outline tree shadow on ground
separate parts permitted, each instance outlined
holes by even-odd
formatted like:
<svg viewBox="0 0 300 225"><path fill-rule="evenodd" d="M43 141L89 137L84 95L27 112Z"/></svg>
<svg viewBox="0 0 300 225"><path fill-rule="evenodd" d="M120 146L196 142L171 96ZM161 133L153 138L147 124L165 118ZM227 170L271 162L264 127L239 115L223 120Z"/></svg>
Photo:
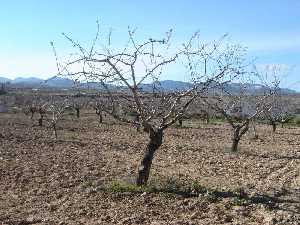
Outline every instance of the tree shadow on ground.
<svg viewBox="0 0 300 225"><path fill-rule="evenodd" d="M206 198L208 201L213 202L222 201L222 199L228 198L232 199L233 204L240 205L254 205L261 204L272 210L274 209L279 210L288 211L292 213L299 213L298 209L300 209L300 190L288 191L286 190L280 193L269 194L257 193L250 195L245 191L241 188L233 191L231 190L225 190L227 191L206 188L206 187L201 185L197 182L187 183L182 183L173 179L158 183L153 183L146 186L136 186L135 184L131 184L123 182L114 182L103 190L107 191L111 191L115 193L139 194L144 193L157 193L170 194L176 197L187 198Z"/></svg>

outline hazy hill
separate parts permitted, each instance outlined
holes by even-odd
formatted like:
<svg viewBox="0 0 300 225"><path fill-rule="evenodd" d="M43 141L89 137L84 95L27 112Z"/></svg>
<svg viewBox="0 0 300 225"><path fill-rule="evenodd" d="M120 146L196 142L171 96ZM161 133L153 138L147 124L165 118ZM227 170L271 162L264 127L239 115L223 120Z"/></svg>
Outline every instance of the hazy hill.
<svg viewBox="0 0 300 225"><path fill-rule="evenodd" d="M61 88L69 88L73 86L74 86L74 81L73 81L70 79L58 77L53 77L46 80L45 80L43 85L45 86Z"/></svg>
<svg viewBox="0 0 300 225"><path fill-rule="evenodd" d="M73 80L67 78L55 77L57 76L45 80L34 77L25 78L23 77L19 77L13 80L4 77L0 77L0 83L5 83L9 82L12 86L17 87L41 88L45 88L49 87L54 88L71 88L75 86L75 84ZM188 82L169 80L165 80L163 81L157 82L150 84L144 84L140 85L141 90L148 92L154 89L159 90L170 92L175 91L186 90L190 88L192 84ZM242 84L246 86L247 93L255 93L257 94L262 93L267 90L265 86L257 84L247 83L249 84ZM243 85L239 83L229 83L223 86L225 90L231 93L238 93ZM88 88L93 89L101 89L100 83L94 82L90 82L88 83L82 83L78 86L84 89ZM297 92L290 89L285 88L281 89L282 93L287 94L296 94ZM217 86L217 83L212 83L211 86Z"/></svg>
<svg viewBox="0 0 300 225"><path fill-rule="evenodd" d="M0 77L0 83L5 83L13 81L12 80L4 77Z"/></svg>

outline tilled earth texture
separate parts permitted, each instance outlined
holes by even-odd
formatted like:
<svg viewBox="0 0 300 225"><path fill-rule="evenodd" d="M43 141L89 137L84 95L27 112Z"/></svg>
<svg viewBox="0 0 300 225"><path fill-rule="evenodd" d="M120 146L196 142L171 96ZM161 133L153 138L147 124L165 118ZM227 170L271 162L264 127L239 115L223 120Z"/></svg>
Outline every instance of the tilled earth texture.
<svg viewBox="0 0 300 225"><path fill-rule="evenodd" d="M258 125L259 139L253 139L251 132L245 135L241 141L238 153L231 153L229 149L231 142L231 129L225 123L211 124L207 125L190 121L185 123L183 128L172 127L166 131L163 144L156 154L153 163L148 187L138 187L134 185L137 168L148 140L147 134L137 132L134 127L124 124L120 124L111 120L98 125L96 116L92 114L85 114L79 119L69 116L58 124L58 140L53 139L51 131L47 126L37 127L37 118L30 120L24 114L0 114L0 225L54 224L150 224L154 225L173 224L183 225L244 224L260 225L265 224L300 225L300 128L294 127L279 128L273 135L270 126Z"/></svg>

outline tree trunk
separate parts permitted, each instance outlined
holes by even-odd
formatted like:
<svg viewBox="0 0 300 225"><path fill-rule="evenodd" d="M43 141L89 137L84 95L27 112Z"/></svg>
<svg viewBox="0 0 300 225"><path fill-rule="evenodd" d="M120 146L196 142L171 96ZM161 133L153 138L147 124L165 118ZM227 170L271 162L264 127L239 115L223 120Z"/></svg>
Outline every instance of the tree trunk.
<svg viewBox="0 0 300 225"><path fill-rule="evenodd" d="M31 112L31 116L30 119L32 120L34 116L34 112Z"/></svg>
<svg viewBox="0 0 300 225"><path fill-rule="evenodd" d="M178 118L179 126L180 127L184 126L183 125L183 121L181 117L179 120Z"/></svg>
<svg viewBox="0 0 300 225"><path fill-rule="evenodd" d="M206 116L206 124L209 124L210 122L210 118L208 113Z"/></svg>
<svg viewBox="0 0 300 225"><path fill-rule="evenodd" d="M56 125L54 122L52 125L53 129L53 131L56 141L58 137L57 132Z"/></svg>
<svg viewBox="0 0 300 225"><path fill-rule="evenodd" d="M238 126L236 126L233 131L232 144L231 148L231 152L237 152L240 139L241 139L240 135L240 131L242 127Z"/></svg>
<svg viewBox="0 0 300 225"><path fill-rule="evenodd" d="M241 138L248 130L249 128L249 120L247 120L243 125L239 125L234 127L234 131L232 141L233 141L231 149L232 152L237 152L238 148L238 145Z"/></svg>
<svg viewBox="0 0 300 225"><path fill-rule="evenodd" d="M41 114L39 120L38 118L38 123L41 128L43 125L43 116Z"/></svg>
<svg viewBox="0 0 300 225"><path fill-rule="evenodd" d="M238 147L239 139L233 139L233 141L231 149L232 152L237 152L238 151Z"/></svg>
<svg viewBox="0 0 300 225"><path fill-rule="evenodd" d="M140 116L141 115L137 114L134 119L134 121L136 128L137 132L140 132L141 127L140 120Z"/></svg>
<svg viewBox="0 0 300 225"><path fill-rule="evenodd" d="M257 137L259 137L257 132L255 123L253 122L252 121L252 125L254 136L253 137L255 140L259 138Z"/></svg>
<svg viewBox="0 0 300 225"><path fill-rule="evenodd" d="M103 119L102 112L99 112L98 116L99 114L99 124L102 124L103 123Z"/></svg>
<svg viewBox="0 0 300 225"><path fill-rule="evenodd" d="M141 163L138 169L138 174L136 182L136 184L140 186L142 185L146 185L148 181L149 176L153 158L156 151L161 145L162 144L163 132L162 130L155 130L151 129L150 132L150 140L148 144Z"/></svg>
<svg viewBox="0 0 300 225"><path fill-rule="evenodd" d="M274 134L276 131L277 126L275 122L272 122L272 130Z"/></svg>
<svg viewBox="0 0 300 225"><path fill-rule="evenodd" d="M76 114L77 118L80 118L80 109L78 108L74 109L76 110Z"/></svg>
<svg viewBox="0 0 300 225"><path fill-rule="evenodd" d="M235 127L233 136L232 141L233 141L232 144L231 151L233 152L237 152L238 148L238 143L239 145L240 138L239 134L240 128L236 128Z"/></svg>
<svg viewBox="0 0 300 225"><path fill-rule="evenodd" d="M141 127L140 123L137 123L136 126L136 131L139 132L141 131Z"/></svg>

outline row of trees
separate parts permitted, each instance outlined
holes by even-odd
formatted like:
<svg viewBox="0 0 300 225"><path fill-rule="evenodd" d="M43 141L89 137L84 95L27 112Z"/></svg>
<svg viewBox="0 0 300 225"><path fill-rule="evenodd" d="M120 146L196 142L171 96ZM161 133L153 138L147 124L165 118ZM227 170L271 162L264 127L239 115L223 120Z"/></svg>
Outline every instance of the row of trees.
<svg viewBox="0 0 300 225"><path fill-rule="evenodd" d="M247 131L250 124L255 124L255 121L268 121L272 126L274 132L274 123L282 125L290 121L294 117L293 110L290 106L291 105L287 98L278 94L266 97L265 95L252 95L239 92L232 95L220 92L213 95L208 95L205 97L195 99L190 106L178 120L178 125L182 128L184 120L203 120L208 124L212 118L218 118L227 120L229 124L235 127L234 123L238 124L243 120ZM63 97L31 96L24 97L22 102L19 97L19 103L12 104L21 107L26 115L29 115L32 120L35 114L39 114L38 121L38 125L43 127L43 120L49 121L53 110L63 108L63 112L80 118L82 110L89 111L93 110L97 116L99 125L103 122L103 117L106 116L105 110L105 106L108 101L107 96L99 95L84 96L70 95ZM125 112L124 108L117 113L128 118L132 118L134 124L139 132L141 127L139 113L133 108L127 108ZM260 103L259 106L254 104ZM270 108L267 110L267 105ZM268 100L269 102L263 101Z"/></svg>
<svg viewBox="0 0 300 225"><path fill-rule="evenodd" d="M155 153L162 143L164 132L162 132L177 121L180 123L184 118L201 117L208 121L212 114L216 116L220 116L228 121L232 128L232 151L237 151L238 144L242 137L248 130L251 123L260 118L268 119L274 115L281 115L282 119L286 114L285 107L280 108L280 114L277 102L280 101L272 91L272 94L254 95L247 93L244 86L239 87L245 92L232 93L228 92L224 86L214 87L214 93L201 93L196 92L195 95L188 96L181 108L173 110L174 104L165 104L173 98L179 93L162 93L154 95L147 93L141 93L140 99L149 106L156 106L160 114L154 114L156 117L151 121L150 128L144 123L140 114L135 105L133 105L134 98L128 94L114 92L110 94L103 93L97 97L77 97L75 96L50 98L48 97L39 97L34 100L28 100L23 102L24 110L33 119L35 114L39 114L38 121L39 126L43 126L43 120L53 130L53 134L56 139L58 138L57 129L57 125L66 114L72 114L79 118L81 114L81 110L94 110L99 119L99 123L103 123L103 115L108 114L117 120L135 125L138 130L142 130L148 133L150 138L143 160L140 164L148 166L147 176L143 182L137 184L146 184L148 179L151 166L143 161L150 159L151 163ZM172 118L166 127L162 127L165 122L164 118L166 115ZM152 155L149 156L150 150ZM164 111L167 110L168 114Z"/></svg>
<svg viewBox="0 0 300 225"><path fill-rule="evenodd" d="M66 76L77 81L98 81L101 85L101 97L95 102L94 107L99 118L99 122L102 122L102 112L108 114L117 120L136 125L149 135L149 140L140 164L136 181L137 185L146 185L149 178L152 162L155 154L163 142L165 130L177 122L181 123L183 119L191 108L201 105L201 112L209 113L208 109L222 115L229 123L233 129L232 142L232 150L236 151L241 137L248 131L250 122L263 114L269 118L274 118L279 87L278 83L259 94L249 94L247 86L240 83L245 79L259 74L246 60L246 49L240 46L226 43L224 36L219 41L207 42L202 42L198 33L193 34L189 40L182 44L173 46L171 42L172 36L172 30L168 31L162 39L150 38L143 41L137 41L135 30L128 29L128 39L124 47L120 47L118 43L113 46L110 32L107 40L102 41L99 46L100 29L98 24L97 32L90 48L85 48L66 34L62 34L73 46L75 51L68 55L67 60L61 60L57 53L53 43L51 42L57 62L58 76ZM71 106L76 110L76 115L80 118L80 109L87 103L78 97L72 101L60 101L56 103L41 104L36 110L40 115L39 123L41 126L47 108L51 113L51 125L57 138L56 124L67 109ZM160 77L164 74L171 71L177 71L188 77L192 85L187 89L170 92L164 91L159 85ZM228 83L237 82L241 84L237 91L227 90ZM152 83L152 91L143 91L143 83ZM127 112L134 112L134 116L129 118Z"/></svg>
<svg viewBox="0 0 300 225"><path fill-rule="evenodd" d="M268 98L275 95L278 85L259 96L247 94L242 86L240 92L232 94L226 88L226 84L236 81L240 82L247 77L259 74L251 68L246 60L246 49L238 45L225 43L223 36L219 41L207 42L201 42L199 33L193 34L190 39L180 45L174 47L171 42L172 36L172 30L168 31L162 39L150 38L140 42L136 35L136 30L128 29L128 37L127 44L123 47L112 45L110 32L107 40L102 41L100 47L97 46L100 36L100 28L98 23L96 36L90 48L85 48L66 34L62 34L74 48L75 52L64 62L59 59L53 43L52 44L57 61L58 75L71 77L76 80L97 81L101 83L107 97L101 105L101 109L116 119L125 122L139 124L149 136L149 140L140 164L136 182L138 186L147 184L151 166L155 153L162 144L165 130L175 123L183 118L187 110L193 103L197 99L223 115L233 128L233 141L232 150L236 152L239 141L249 128L250 121L263 113L273 117L272 110L274 103ZM184 90L168 93L159 88L159 79L163 73L168 73L172 68L188 76L192 83L191 87ZM132 121L125 115L118 112L134 108L137 115ZM142 88L144 82L149 82L153 84L152 92L145 93ZM213 95L213 101L208 101L208 94Z"/></svg>
<svg viewBox="0 0 300 225"><path fill-rule="evenodd" d="M95 47L98 40L100 30L98 24L98 29L92 46L88 49L85 48L70 37L64 34L67 39L74 47L76 51L68 61L62 62L58 58L54 45L52 44L57 61L59 75L63 75L77 79L92 81L97 81L101 83L109 98L108 104L104 104L104 111L120 121L131 123L138 123L142 126L144 131L149 134L149 140L139 167L136 181L137 185L146 185L149 178L152 163L155 153L162 144L165 130L182 118L187 109L197 97L201 97L210 89L214 87L230 81L242 74L246 73L242 58L245 50L239 46L233 45L228 45L224 46L221 41L210 43L200 43L199 34L195 33L189 40L180 47L171 45L172 30L166 33L165 37L160 39L150 38L141 42L136 39L135 30L128 30L128 41L124 48L112 46L110 36L106 46L99 49ZM194 84L191 87L185 90L169 93L164 92L155 86L158 81L161 74L169 67L175 65L175 68L183 72L178 63L179 61L185 70L184 73L189 75ZM120 109L133 108L138 112L138 121L132 121L123 115L119 114ZM154 83L152 93L145 94L141 87L146 81ZM115 87L119 87L118 95L113 93L116 93Z"/></svg>

